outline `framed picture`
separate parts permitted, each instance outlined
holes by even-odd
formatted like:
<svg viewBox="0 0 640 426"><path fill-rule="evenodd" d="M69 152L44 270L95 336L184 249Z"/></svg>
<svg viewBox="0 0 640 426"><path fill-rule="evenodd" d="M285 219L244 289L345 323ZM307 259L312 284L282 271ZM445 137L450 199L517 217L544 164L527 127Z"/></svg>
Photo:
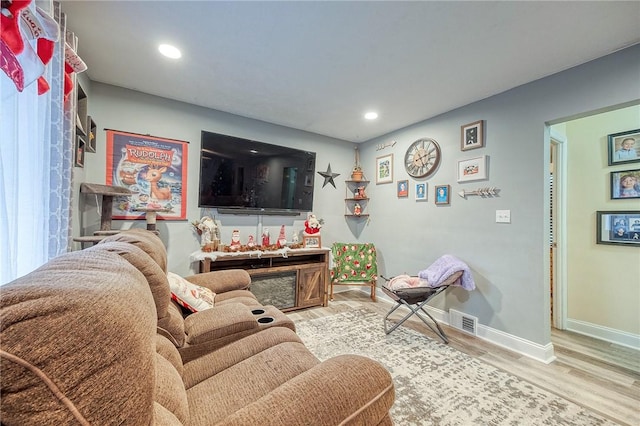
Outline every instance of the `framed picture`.
<svg viewBox="0 0 640 426"><path fill-rule="evenodd" d="M86 148L85 137L81 135L76 135L75 152L75 166L82 168L84 167L84 162L85 152Z"/></svg>
<svg viewBox="0 0 640 426"><path fill-rule="evenodd" d="M187 198L188 142L148 135L112 130L106 130L106 185L120 186L133 191L130 196L114 197L112 209L112 218L116 220L145 220L145 214L141 214L141 209L162 207L170 210L158 215L158 220L186 220L187 208Z"/></svg>
<svg viewBox="0 0 640 426"><path fill-rule="evenodd" d="M401 180L397 182L397 196L400 198L408 197L408 180Z"/></svg>
<svg viewBox="0 0 640 426"><path fill-rule="evenodd" d="M636 169L634 170L628 170L613 172L610 173L611 179L611 199L625 199L640 198L640 169Z"/></svg>
<svg viewBox="0 0 640 426"><path fill-rule="evenodd" d="M450 185L436 185L435 188L435 204L440 205L445 205L450 203Z"/></svg>
<svg viewBox="0 0 640 426"><path fill-rule="evenodd" d="M427 199L427 183L416 183L415 186L415 200L418 201L426 201Z"/></svg>
<svg viewBox="0 0 640 426"><path fill-rule="evenodd" d="M306 248L321 248L321 237L320 235L314 236L310 236L304 235L303 238L303 246Z"/></svg>
<svg viewBox="0 0 640 426"><path fill-rule="evenodd" d="M597 211L596 240L597 244L605 244L628 245L640 247L640 211Z"/></svg>
<svg viewBox="0 0 640 426"><path fill-rule="evenodd" d="M463 182L487 179L488 177L488 156L484 155L484 156L477 157L465 160L458 161L458 165L457 182Z"/></svg>
<svg viewBox="0 0 640 426"><path fill-rule="evenodd" d="M393 182L393 154L389 154L384 156L378 157L376 159L376 184L390 183Z"/></svg>
<svg viewBox="0 0 640 426"><path fill-rule="evenodd" d="M640 162L640 129L633 130L627 131L608 135L608 165L613 165L627 163Z"/></svg>
<svg viewBox="0 0 640 426"><path fill-rule="evenodd" d="M483 120L481 120L461 126L461 150L464 151L484 147Z"/></svg>

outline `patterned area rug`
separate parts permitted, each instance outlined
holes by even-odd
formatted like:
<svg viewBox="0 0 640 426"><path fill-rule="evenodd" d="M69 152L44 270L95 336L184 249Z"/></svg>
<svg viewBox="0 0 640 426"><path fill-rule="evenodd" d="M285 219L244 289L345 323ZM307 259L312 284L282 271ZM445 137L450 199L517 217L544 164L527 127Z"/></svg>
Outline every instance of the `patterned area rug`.
<svg viewBox="0 0 640 426"><path fill-rule="evenodd" d="M396 391L396 401L390 413L396 425L605 425L617 424L575 404L448 346L402 326L389 335L385 335L381 316L364 308L317 319L296 321L297 333L313 353L322 360L341 354L359 354L377 360L389 370L393 378Z"/></svg>

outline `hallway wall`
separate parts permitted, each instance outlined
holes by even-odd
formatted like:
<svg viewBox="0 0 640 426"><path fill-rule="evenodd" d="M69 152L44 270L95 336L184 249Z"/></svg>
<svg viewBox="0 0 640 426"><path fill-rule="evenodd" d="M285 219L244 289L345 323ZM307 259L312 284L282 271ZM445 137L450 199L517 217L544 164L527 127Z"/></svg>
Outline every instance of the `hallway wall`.
<svg viewBox="0 0 640 426"><path fill-rule="evenodd" d="M640 199L610 199L610 172L640 168L640 163L630 163L608 167L607 135L640 128L640 107L638 105L566 122L566 133L568 144L567 190L568 194L567 221L568 328L581 331L590 330L595 334L602 327L640 335L640 316L637 311L640 304L640 253L637 247L595 244L596 211L635 210L640 212Z"/></svg>

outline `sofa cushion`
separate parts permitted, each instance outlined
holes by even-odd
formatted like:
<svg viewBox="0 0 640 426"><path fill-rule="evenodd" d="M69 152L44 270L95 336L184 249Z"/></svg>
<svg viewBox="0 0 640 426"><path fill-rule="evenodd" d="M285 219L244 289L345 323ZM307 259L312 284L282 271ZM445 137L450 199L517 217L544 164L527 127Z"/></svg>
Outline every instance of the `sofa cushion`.
<svg viewBox="0 0 640 426"><path fill-rule="evenodd" d="M86 249L86 251L109 251L120 255L140 271L146 278L152 293L156 306L158 318L164 318L167 314L167 306L169 305L171 297L168 280L166 274L154 259L146 252L142 249L134 245L119 241L115 241L105 242L103 239L102 243Z"/></svg>
<svg viewBox="0 0 640 426"><path fill-rule="evenodd" d="M135 245L120 241L103 241L99 244L84 250L89 252L106 251L114 253L119 255L125 259L144 274L152 294L155 302L158 321L158 331L170 339L176 346L181 347L185 341L184 325L182 315L179 309L172 304L171 299L171 295L167 275L157 263L143 250Z"/></svg>
<svg viewBox="0 0 640 426"><path fill-rule="evenodd" d="M211 425L221 421L238 410L249 404L258 400L288 381L317 365L319 361L306 348L302 343L292 342L285 342L268 348L232 366L187 390L188 403L190 407L194 407L191 413L190 425Z"/></svg>
<svg viewBox="0 0 640 426"><path fill-rule="evenodd" d="M214 300L216 295L212 290L192 283L172 272L168 272L167 275L170 287L172 299L180 305L192 312L196 312L212 308L214 304Z"/></svg>
<svg viewBox="0 0 640 426"><path fill-rule="evenodd" d="M98 244L115 241L126 242L135 245L147 253L161 268L166 274L167 270L167 253L165 245L159 237L153 232L143 229L133 228L105 238Z"/></svg>
<svg viewBox="0 0 640 426"><path fill-rule="evenodd" d="M182 316L182 311L178 305L171 301L167 307L167 314L164 318L158 319L157 329L158 333L169 339L177 348L181 347L185 344L186 338L183 315Z"/></svg>
<svg viewBox="0 0 640 426"><path fill-rule="evenodd" d="M247 306L262 306L253 293L248 290L233 290L222 293L216 293L215 306L218 306L230 303L241 303Z"/></svg>
<svg viewBox="0 0 640 426"><path fill-rule="evenodd" d="M178 372L171 363L160 354L156 354L156 373L155 394L154 398L155 402L168 410L183 424L189 424L189 407L187 401L186 393L182 379Z"/></svg>
<svg viewBox="0 0 640 426"><path fill-rule="evenodd" d="M183 426L183 425L174 414L164 407L157 403L154 403L154 426Z"/></svg>
<svg viewBox="0 0 640 426"><path fill-rule="evenodd" d="M158 354L159 354L171 363L181 377L183 374L183 363L180 354L173 343L168 339L161 335L156 335L156 350Z"/></svg>
<svg viewBox="0 0 640 426"><path fill-rule="evenodd" d="M0 361L2 400L0 415L3 424L79 424L79 419L92 424L151 424L153 419L153 383L155 379L155 332L156 314L153 300L144 276L128 262L114 253L79 251L62 255L27 275L3 286L0 292L0 313L2 352ZM135 309L128 303L122 302L135 300Z"/></svg>
<svg viewBox="0 0 640 426"><path fill-rule="evenodd" d="M245 337L215 350L215 352L197 358L184 364L183 379L187 390L206 380L211 377L277 345L284 343L297 343L302 344L301 340L295 332L288 328L282 327L272 327Z"/></svg>

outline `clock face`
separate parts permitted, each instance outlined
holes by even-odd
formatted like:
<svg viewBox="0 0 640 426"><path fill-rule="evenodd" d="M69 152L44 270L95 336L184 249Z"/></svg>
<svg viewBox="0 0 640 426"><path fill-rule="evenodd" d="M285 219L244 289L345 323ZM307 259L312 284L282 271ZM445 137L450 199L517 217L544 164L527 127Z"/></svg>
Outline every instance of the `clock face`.
<svg viewBox="0 0 640 426"><path fill-rule="evenodd" d="M440 149L436 141L428 138L424 138L413 142L406 151L404 163L407 173L413 177L424 177L428 176L435 171L440 161Z"/></svg>

